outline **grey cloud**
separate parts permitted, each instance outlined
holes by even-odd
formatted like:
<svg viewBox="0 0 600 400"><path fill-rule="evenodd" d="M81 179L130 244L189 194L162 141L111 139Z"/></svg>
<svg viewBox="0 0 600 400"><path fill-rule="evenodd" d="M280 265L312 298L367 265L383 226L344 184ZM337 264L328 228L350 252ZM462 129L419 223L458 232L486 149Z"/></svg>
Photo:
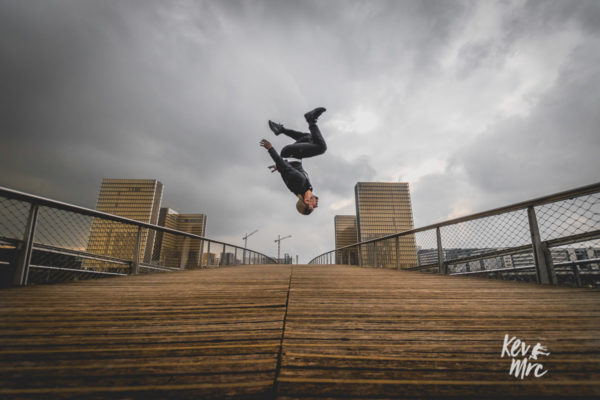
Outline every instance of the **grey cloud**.
<svg viewBox="0 0 600 400"><path fill-rule="evenodd" d="M473 20L478 2L420 1L149 1L16 0L0 2L0 129L3 141L0 150L0 184L93 208L102 177L158 178L165 184L165 204L184 212L207 212L210 235L235 238L259 225L264 226L253 244L272 253L274 234L294 234L288 246L307 257L332 245L333 214L326 206L351 196L355 181L380 179L389 169L419 161L420 155L401 153L436 150L444 141L414 122L408 127L414 135L431 136L431 144L416 143L405 147L406 138L394 137L405 116L397 111L422 93L451 99L453 93L427 92L444 73L439 58ZM482 66L502 66L502 60L521 38L534 39L555 29L573 28L590 40L579 49L553 89L529 117L496 122L484 138L468 145L454 157L464 176L453 170L423 178L414 188L413 207L421 220L437 220L452 208L438 206L442 199L452 205L461 196L444 198L449 182L459 184L464 177L463 191L475 188L486 197L523 189L548 169L556 185L570 185L591 178L590 167L598 168L591 154L599 148L595 136L598 83L597 60L598 2L539 2L514 5L501 3L503 37L465 44L458 69L465 74ZM331 145L324 156L304 161L323 206L307 219L293 210L294 199L278 177L266 171L271 159L257 144L262 137L271 138L278 149L288 143L267 131L266 119L274 119L299 128L306 125L301 114L319 104L328 107L326 118L340 110L347 114L361 105L378 113L382 130L368 137L327 129ZM522 177L517 166L528 163L532 177ZM565 132L572 132L565 147Z"/></svg>
<svg viewBox="0 0 600 400"><path fill-rule="evenodd" d="M494 126L481 138L467 146L455 156L454 162L463 165L468 179L485 193L513 196L516 192L524 196L541 194L539 190L560 190L597 181L600 165L597 155L600 146L598 105L600 101L600 72L597 67L600 63L600 40L593 40L576 49L571 56L572 61L565 67L554 85L527 117L515 117L501 122Z"/></svg>
<svg viewBox="0 0 600 400"><path fill-rule="evenodd" d="M307 171L315 171L311 175L311 181L315 187L315 191L332 195L340 195L343 193L353 193L353 189L356 182L372 180L376 175L375 169L371 166L368 158L364 156L354 160L349 161L338 155L325 153L324 157L316 158L312 162L308 159L304 161Z"/></svg>
<svg viewBox="0 0 600 400"><path fill-rule="evenodd" d="M410 186L411 196L415 227L420 227L446 220L452 215L461 200L467 192L465 185L461 178L455 174L446 171L443 173L430 174L422 177L416 182Z"/></svg>

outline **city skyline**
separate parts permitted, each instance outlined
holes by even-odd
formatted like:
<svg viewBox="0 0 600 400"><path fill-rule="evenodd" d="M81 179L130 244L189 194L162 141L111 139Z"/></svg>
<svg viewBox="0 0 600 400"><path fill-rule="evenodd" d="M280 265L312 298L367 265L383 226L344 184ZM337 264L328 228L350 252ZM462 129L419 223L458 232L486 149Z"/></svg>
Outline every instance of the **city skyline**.
<svg viewBox="0 0 600 400"><path fill-rule="evenodd" d="M303 262L335 247L332 218L353 213L354 183L361 181L408 182L411 186L415 228L421 226L597 182L600 115L600 4L596 1L560 2L380 1L221 2L217 1L143 2L52 0L34 3L11 0L0 3L0 36L5 44L0 66L5 85L0 93L0 133L0 185L94 209L98 181L107 176L154 178L169 188L163 203L176 210L205 213L211 217L205 236L241 246L244 233L259 229L248 241L248 247L266 254L275 254L277 234L293 235L280 249ZM278 151L288 142L267 130L268 118L294 129L307 130L302 114L318 105L328 109L318 121L329 148L323 156L303 161L319 200L319 208L307 218L294 211L294 198L266 168L271 162L257 143L267 137Z"/></svg>

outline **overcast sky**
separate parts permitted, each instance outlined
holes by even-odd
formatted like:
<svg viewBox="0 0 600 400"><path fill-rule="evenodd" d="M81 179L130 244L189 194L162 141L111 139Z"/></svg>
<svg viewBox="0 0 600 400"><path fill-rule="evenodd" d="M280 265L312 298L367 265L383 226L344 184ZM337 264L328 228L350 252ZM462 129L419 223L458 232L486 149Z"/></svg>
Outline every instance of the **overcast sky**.
<svg viewBox="0 0 600 400"><path fill-rule="evenodd" d="M259 229L248 241L249 247L275 256L277 234L293 236L282 242L282 253L298 254L302 263L334 246L333 216L355 213L353 188L357 181L409 181L416 227L600 181L600 1L556 1L216 1L106 1L0 0L0 185L94 209L102 178L156 178L165 185L163 204L184 213L207 213L207 236L241 245L244 233ZM278 151L291 141L282 135L276 138L266 127L269 118L296 130L308 130L302 114L318 105L328 108L318 121L329 148L324 155L303 161L319 200L319 208L308 217L296 213L295 200L278 175L267 171L272 160L258 142L267 137Z"/></svg>

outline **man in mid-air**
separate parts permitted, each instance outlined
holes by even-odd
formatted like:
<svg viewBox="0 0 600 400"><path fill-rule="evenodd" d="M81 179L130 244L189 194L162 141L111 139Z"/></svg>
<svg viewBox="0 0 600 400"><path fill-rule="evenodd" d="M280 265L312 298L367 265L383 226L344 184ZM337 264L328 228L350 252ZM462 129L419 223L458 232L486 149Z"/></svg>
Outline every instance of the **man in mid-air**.
<svg viewBox="0 0 600 400"><path fill-rule="evenodd" d="M322 107L318 107L311 111L307 112L304 116L309 126L310 133L304 133L288 129L281 124L269 120L268 125L275 135L284 134L295 140L294 144L288 145L283 148L279 155L269 141L264 138L259 144L268 151L276 165L269 166L271 172L279 171L284 182L288 189L298 197L296 208L298 212L304 215L309 215L314 209L318 207L318 197L313 194L313 190L307 174L302 167L302 159L316 156L322 154L326 151L327 147L323 137L316 123L318 118L326 109Z"/></svg>

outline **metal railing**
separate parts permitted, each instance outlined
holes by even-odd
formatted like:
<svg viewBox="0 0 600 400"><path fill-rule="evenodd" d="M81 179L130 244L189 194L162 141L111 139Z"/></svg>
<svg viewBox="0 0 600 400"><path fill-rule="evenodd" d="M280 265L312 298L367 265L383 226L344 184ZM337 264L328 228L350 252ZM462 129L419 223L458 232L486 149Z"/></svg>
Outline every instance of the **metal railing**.
<svg viewBox="0 0 600 400"><path fill-rule="evenodd" d="M238 246L210 239L190 233L150 224L0 187L0 287L17 286L104 277L231 265L277 263L274 259L261 253Z"/></svg>
<svg viewBox="0 0 600 400"><path fill-rule="evenodd" d="M454 275L485 275L496 278L535 281L540 283L600 287L600 183L591 185L423 227L367 240L324 253L311 260L310 264L344 264L403 269Z"/></svg>

